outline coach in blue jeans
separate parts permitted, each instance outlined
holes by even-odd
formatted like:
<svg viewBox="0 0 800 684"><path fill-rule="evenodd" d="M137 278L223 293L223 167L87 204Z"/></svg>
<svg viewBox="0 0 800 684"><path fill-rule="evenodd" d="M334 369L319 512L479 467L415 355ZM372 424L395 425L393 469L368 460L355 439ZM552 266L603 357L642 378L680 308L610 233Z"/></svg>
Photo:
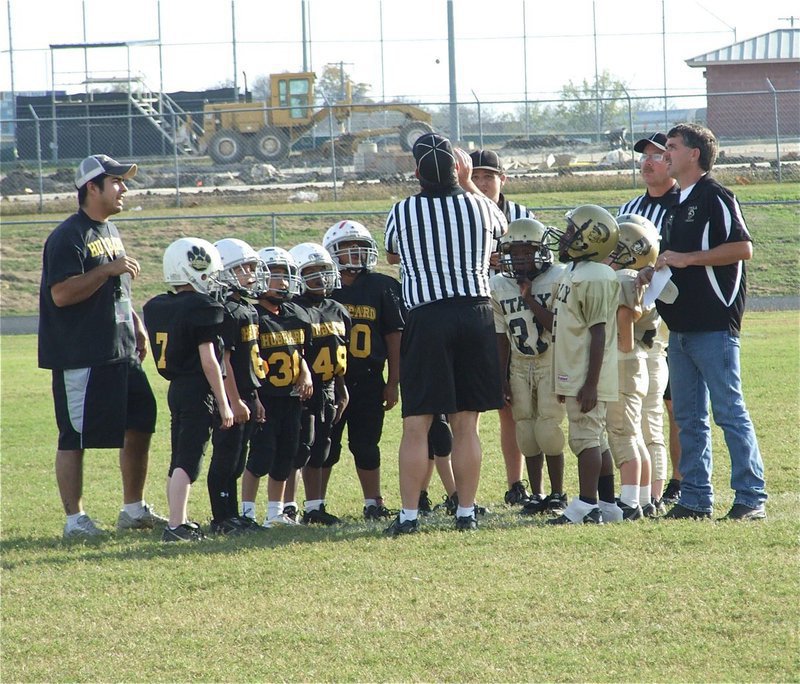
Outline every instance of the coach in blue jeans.
<svg viewBox="0 0 800 684"><path fill-rule="evenodd" d="M709 176L717 154L717 142L711 130L694 124L680 124L668 132L665 156L671 175L681 187L679 203L671 209L662 222L662 248L655 269L669 268L680 293L671 305L657 300L658 311L671 332L669 342L669 366L674 416L680 428L682 488L679 502L665 517L670 518L710 518L713 509L712 452L708 405L710 399L714 420L722 428L731 460L731 486L735 491L734 505L723 519L756 520L765 518L766 495L762 460L755 431L743 398L739 356L739 336L745 303L746 281L745 262L752 257L752 242L735 195ZM641 278L648 283L654 270L648 268Z"/></svg>

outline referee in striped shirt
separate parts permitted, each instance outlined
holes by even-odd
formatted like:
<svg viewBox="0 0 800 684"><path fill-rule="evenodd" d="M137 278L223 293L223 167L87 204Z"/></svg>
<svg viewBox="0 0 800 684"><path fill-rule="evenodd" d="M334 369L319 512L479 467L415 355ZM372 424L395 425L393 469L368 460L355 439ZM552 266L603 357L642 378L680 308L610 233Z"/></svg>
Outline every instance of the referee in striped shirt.
<svg viewBox="0 0 800 684"><path fill-rule="evenodd" d="M507 231L507 220L496 204L483 195L471 179L472 167L470 156L433 132L419 137L413 149L421 192L394 204L387 218L385 241L386 253L400 257L403 300L409 312L401 343L400 381L402 390L403 433L399 451L399 467L402 510L386 533L394 535L416 532L419 496L428 466L428 433L434 414L448 414L453 434L452 463L459 499L455 528L462 530L476 529L475 504L482 455L478 431L478 413L499 408L503 403L489 286L489 260L494 241Z"/></svg>

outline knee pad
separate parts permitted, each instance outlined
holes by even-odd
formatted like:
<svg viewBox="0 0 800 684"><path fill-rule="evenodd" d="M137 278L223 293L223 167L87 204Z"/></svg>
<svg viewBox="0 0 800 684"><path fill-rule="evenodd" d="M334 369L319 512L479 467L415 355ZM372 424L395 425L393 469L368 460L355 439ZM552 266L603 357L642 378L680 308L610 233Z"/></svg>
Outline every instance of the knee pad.
<svg viewBox="0 0 800 684"><path fill-rule="evenodd" d="M535 420L528 418L516 420L516 439L518 447L524 456L534 456L542 452L537 438L535 427Z"/></svg>
<svg viewBox="0 0 800 684"><path fill-rule="evenodd" d="M380 447L376 444L356 444L350 443L350 449L353 454L356 467L360 469L370 471L380 468Z"/></svg>
<svg viewBox="0 0 800 684"><path fill-rule="evenodd" d="M452 450L452 433L449 424L441 417L435 417L429 430L428 437L429 450L434 456L444 457L449 455Z"/></svg>
<svg viewBox="0 0 800 684"><path fill-rule="evenodd" d="M194 462L194 459L187 460L185 459L172 464L169 470L169 476L171 477L175 469L180 468L186 472L192 485L196 481L199 475L202 459L202 457Z"/></svg>
<svg viewBox="0 0 800 684"><path fill-rule="evenodd" d="M534 429L537 442L542 452L546 455L555 455L563 453L566 441L560 423L548 418L539 418L535 423Z"/></svg>
<svg viewBox="0 0 800 684"><path fill-rule="evenodd" d="M615 465L618 468L627 463L635 460L639 460L639 452L635 436L625 436L609 432L608 439L610 448Z"/></svg>

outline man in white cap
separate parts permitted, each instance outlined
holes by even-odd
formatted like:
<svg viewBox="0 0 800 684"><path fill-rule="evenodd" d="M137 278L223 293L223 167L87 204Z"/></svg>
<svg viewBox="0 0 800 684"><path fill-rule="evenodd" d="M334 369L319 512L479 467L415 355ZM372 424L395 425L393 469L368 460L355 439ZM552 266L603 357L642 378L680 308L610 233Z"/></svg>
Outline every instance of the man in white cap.
<svg viewBox="0 0 800 684"><path fill-rule="evenodd" d="M141 364L147 352L147 334L131 303L131 281L139 274L139 263L126 253L117 228L107 218L122 211L126 180L136 175L137 165L120 163L105 155L94 155L82 160L74 176L80 208L49 235L44 245L40 300L38 366L52 370L54 405L59 434L55 468L58 486L66 515L64 538L88 538L105 534L83 510L82 494L84 449L89 448L118 448L123 487L123 507L117 519L117 529L147 529L166 524L166 519L157 515L143 499L151 436L156 424L156 402Z"/></svg>

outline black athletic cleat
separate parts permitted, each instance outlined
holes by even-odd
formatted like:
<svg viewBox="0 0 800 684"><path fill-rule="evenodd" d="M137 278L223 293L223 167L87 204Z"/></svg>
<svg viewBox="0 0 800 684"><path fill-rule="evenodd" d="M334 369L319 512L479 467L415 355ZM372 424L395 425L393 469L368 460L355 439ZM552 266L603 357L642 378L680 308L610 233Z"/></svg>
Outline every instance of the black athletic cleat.
<svg viewBox="0 0 800 684"><path fill-rule="evenodd" d="M401 523L398 515L389 527L384 530L384 535L395 537L408 534L414 534L419 532L419 527L418 520L407 520Z"/></svg>
<svg viewBox="0 0 800 684"><path fill-rule="evenodd" d="M678 503L681 491L681 480L670 479L664 492L661 501L666 505L673 505Z"/></svg>
<svg viewBox="0 0 800 684"><path fill-rule="evenodd" d="M641 519L643 516L642 508L638 504L634 507L632 507L618 499L617 499L616 503L623 513L623 521L633 521Z"/></svg>
<svg viewBox="0 0 800 684"><path fill-rule="evenodd" d="M245 533L245 529L239 522L237 518L230 518L219 521L212 520L210 524L210 533L214 535L235 536Z"/></svg>
<svg viewBox="0 0 800 684"><path fill-rule="evenodd" d="M693 519L697 520L702 519L711 519L711 513L709 512L696 511L688 508L680 504L676 504L673 508L668 511L662 518L664 520L687 519Z"/></svg>
<svg viewBox="0 0 800 684"><path fill-rule="evenodd" d="M505 503L510 506L519 505L523 505L530 499L530 495L527 490L527 481L521 480L513 483L508 491L506 491L504 498Z"/></svg>
<svg viewBox="0 0 800 684"><path fill-rule="evenodd" d="M418 506L418 511L420 515L427 516L433 512L432 503L428 495L428 491L422 490L420 494Z"/></svg>
<svg viewBox="0 0 800 684"><path fill-rule="evenodd" d="M545 513L547 510L547 497L542 497L540 493L530 495L528 501L523 504L520 513L522 515L536 515Z"/></svg>
<svg viewBox="0 0 800 684"><path fill-rule="evenodd" d="M183 542L200 541L206 538L200 529L199 525L193 522L187 522L172 530L168 525L164 527L161 540L163 542Z"/></svg>
<svg viewBox="0 0 800 684"><path fill-rule="evenodd" d="M297 507L292 505L288 505L283 507L283 515L285 515L292 520L297 521Z"/></svg>
<svg viewBox="0 0 800 684"><path fill-rule="evenodd" d="M546 511L550 513L561 513L567 506L569 502L566 493L551 493L545 497L544 502Z"/></svg>
<svg viewBox="0 0 800 684"><path fill-rule="evenodd" d="M304 512L302 518L302 523L307 525L310 524L319 524L329 526L338 524L342 521L337 517L329 513L325 509L325 505L321 504L319 509L311 511Z"/></svg>
<svg viewBox="0 0 800 684"><path fill-rule="evenodd" d="M666 512L666 508L661 499L657 499L651 496L651 502L648 504L642 507L643 516L647 518L655 518L663 516Z"/></svg>
<svg viewBox="0 0 800 684"><path fill-rule="evenodd" d="M371 505L363 508L364 520L371 521L391 518L394 514L382 505Z"/></svg>
<svg viewBox="0 0 800 684"><path fill-rule="evenodd" d="M455 525L455 529L459 531L470 531L478 529L478 524L476 518L469 516L462 516L456 518Z"/></svg>
<svg viewBox="0 0 800 684"><path fill-rule="evenodd" d="M602 514L599 508L594 508L586 514L581 522L583 524L604 524ZM560 516L546 520L546 524L555 525L573 524L571 520L562 514Z"/></svg>
<svg viewBox="0 0 800 684"><path fill-rule="evenodd" d="M263 532L264 528L255 520L247 516L238 516L235 518L235 522L245 533Z"/></svg>
<svg viewBox="0 0 800 684"><path fill-rule="evenodd" d="M737 504L735 503L724 517L720 518L719 521L753 521L766 519L766 513L765 506L762 504L756 508L752 508L743 504Z"/></svg>
<svg viewBox="0 0 800 684"><path fill-rule="evenodd" d="M443 509L447 515L455 515L458 505L458 497L457 492L454 492L452 496L444 495L441 503L437 504L433 509L434 513Z"/></svg>

